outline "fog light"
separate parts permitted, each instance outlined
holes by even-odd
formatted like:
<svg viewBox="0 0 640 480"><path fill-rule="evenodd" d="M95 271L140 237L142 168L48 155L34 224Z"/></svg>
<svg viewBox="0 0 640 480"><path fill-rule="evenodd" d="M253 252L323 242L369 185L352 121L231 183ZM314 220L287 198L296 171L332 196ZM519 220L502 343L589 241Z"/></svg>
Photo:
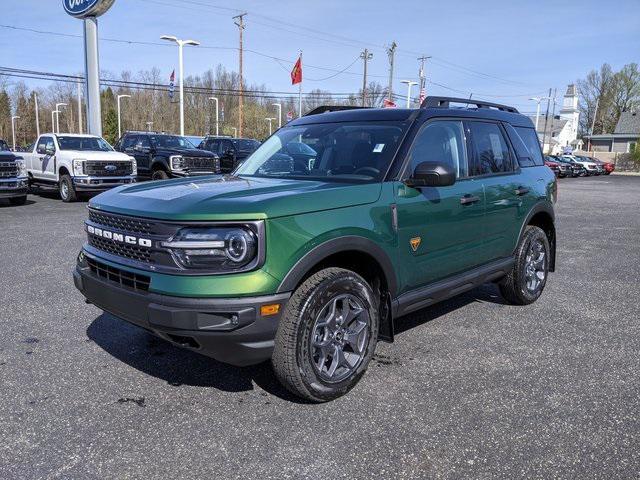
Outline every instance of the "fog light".
<svg viewBox="0 0 640 480"><path fill-rule="evenodd" d="M267 316L274 315L279 313L280 305L281 304L271 304L267 305L262 305L260 309L261 315L263 316Z"/></svg>

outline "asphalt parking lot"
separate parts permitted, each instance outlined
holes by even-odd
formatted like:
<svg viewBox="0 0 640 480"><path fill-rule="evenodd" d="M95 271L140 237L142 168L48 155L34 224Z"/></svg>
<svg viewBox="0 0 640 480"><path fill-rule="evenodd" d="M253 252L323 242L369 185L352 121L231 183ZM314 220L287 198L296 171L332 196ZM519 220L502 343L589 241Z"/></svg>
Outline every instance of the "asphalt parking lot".
<svg viewBox="0 0 640 480"><path fill-rule="evenodd" d="M395 344L379 343L376 356L362 382L348 396L324 405L301 404L278 385L267 364L240 369L176 348L87 304L73 286L71 271L84 238L82 226L86 203L64 204L54 196L30 195L28 204L19 208L0 204L0 478L517 478L639 478L640 466L640 177L614 176L560 180L557 214L558 242L557 272L553 274L540 301L528 307L504 306L495 286L489 285L401 320Z"/></svg>

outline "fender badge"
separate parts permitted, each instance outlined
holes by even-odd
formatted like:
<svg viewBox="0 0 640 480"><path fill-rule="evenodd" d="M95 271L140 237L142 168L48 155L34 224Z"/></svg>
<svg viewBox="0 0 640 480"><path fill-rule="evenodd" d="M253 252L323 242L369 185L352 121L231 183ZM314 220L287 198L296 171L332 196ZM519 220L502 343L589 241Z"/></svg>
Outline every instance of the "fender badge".
<svg viewBox="0 0 640 480"><path fill-rule="evenodd" d="M415 252L416 252L421 242L421 237L414 237L409 240L409 242L411 247L414 253Z"/></svg>

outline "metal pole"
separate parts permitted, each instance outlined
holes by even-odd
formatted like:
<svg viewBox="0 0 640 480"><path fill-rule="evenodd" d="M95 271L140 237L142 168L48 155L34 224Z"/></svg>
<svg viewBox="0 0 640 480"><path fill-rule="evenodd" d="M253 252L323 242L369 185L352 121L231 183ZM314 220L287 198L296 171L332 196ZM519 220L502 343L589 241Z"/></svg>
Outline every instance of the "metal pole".
<svg viewBox="0 0 640 480"><path fill-rule="evenodd" d="M67 106L67 104L65 103L57 103L56 106L56 133L58 134L60 133L59 122L59 113L61 112L60 109L61 106Z"/></svg>
<svg viewBox="0 0 640 480"><path fill-rule="evenodd" d="M13 150L16 151L16 144L15 125L15 120L21 118L18 116L12 116L11 119L12 130Z"/></svg>
<svg viewBox="0 0 640 480"><path fill-rule="evenodd" d="M282 105L279 103L273 103L272 106L276 106L278 109L278 128L281 128L282 124L281 119L282 121Z"/></svg>
<svg viewBox="0 0 640 480"><path fill-rule="evenodd" d="M535 126L536 132L538 131L539 121L540 107L541 99L538 99L537 104L536 117L536 121Z"/></svg>
<svg viewBox="0 0 640 480"><path fill-rule="evenodd" d="M238 131L236 127L230 127L233 129L234 133L234 138L237 138L237 133Z"/></svg>
<svg viewBox="0 0 640 480"><path fill-rule="evenodd" d="M397 45L394 40L391 45L387 50L390 65L389 72L388 96L388 101L391 102L393 101L392 97L393 97L392 91L393 87L393 76L395 56L395 52Z"/></svg>
<svg viewBox="0 0 640 480"><path fill-rule="evenodd" d="M78 133L82 134L83 133L82 122L82 115L81 94L81 85L79 82L77 85L77 94L78 116Z"/></svg>
<svg viewBox="0 0 640 480"><path fill-rule="evenodd" d="M238 26L239 30L239 79L238 120L238 131L241 137L242 136L243 120L243 31L245 27L243 19L246 13L241 14L233 17L234 21L236 19L238 21L233 23Z"/></svg>
<svg viewBox="0 0 640 480"><path fill-rule="evenodd" d="M35 113L36 131L37 137L41 136L40 135L39 119L38 102L37 94L34 90Z"/></svg>
<svg viewBox="0 0 640 480"><path fill-rule="evenodd" d="M594 132L596 118L599 105L599 96L596 100L596 102L593 119L592 121L591 130L588 143L588 147L587 151L591 151L591 136L593 136Z"/></svg>
<svg viewBox="0 0 640 480"><path fill-rule="evenodd" d="M51 133L56 133L55 128L55 117L57 114L57 110L52 110L51 115L51 125L52 125L51 129Z"/></svg>
<svg viewBox="0 0 640 480"><path fill-rule="evenodd" d="M180 109L180 135L184 137L184 78L183 55L183 44L180 40L178 43L179 51L179 66L180 82L179 86L180 96L180 101L179 105Z"/></svg>
<svg viewBox="0 0 640 480"><path fill-rule="evenodd" d="M411 108L411 89L413 85L417 85L419 83L412 81L406 80L402 80L401 83L403 83L407 85L408 89L407 94L407 98L406 107L407 109Z"/></svg>
<svg viewBox="0 0 640 480"><path fill-rule="evenodd" d="M272 122L273 118L265 118L266 122L267 120L269 124L269 136L273 135L272 134Z"/></svg>
<svg viewBox="0 0 640 480"><path fill-rule="evenodd" d="M361 53L360 58L362 58L364 62L363 82L362 95L362 106L364 107L366 103L367 70L368 60L372 58L373 54L371 53L366 49Z"/></svg>
<svg viewBox="0 0 640 480"><path fill-rule="evenodd" d="M102 137L99 73L98 40L98 23L96 17L86 17L84 21L85 70L86 74L85 87L86 111L88 133Z"/></svg>
<svg viewBox="0 0 640 480"><path fill-rule="evenodd" d="M546 142L546 133L548 121L548 116L550 104L552 90L550 87L549 92L547 99L547 106L545 116L545 120L543 136L543 141L542 145L543 153L545 153L544 150Z"/></svg>
<svg viewBox="0 0 640 480"><path fill-rule="evenodd" d="M299 84L299 118L301 118L302 114L302 80ZM300 56L299 54L301 69L302 67L302 50L300 50Z"/></svg>

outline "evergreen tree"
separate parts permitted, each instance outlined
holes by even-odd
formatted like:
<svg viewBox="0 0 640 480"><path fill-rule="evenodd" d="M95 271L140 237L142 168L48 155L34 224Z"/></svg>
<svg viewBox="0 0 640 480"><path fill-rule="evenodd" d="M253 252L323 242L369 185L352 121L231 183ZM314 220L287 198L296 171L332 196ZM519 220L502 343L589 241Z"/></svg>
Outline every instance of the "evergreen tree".
<svg viewBox="0 0 640 480"><path fill-rule="evenodd" d="M104 119L103 126L103 137L113 146L118 139L118 126L117 113L114 108L109 108L106 112Z"/></svg>
<svg viewBox="0 0 640 480"><path fill-rule="evenodd" d="M5 90L1 90L0 93L0 138L10 143L11 129L11 104L9 96Z"/></svg>

